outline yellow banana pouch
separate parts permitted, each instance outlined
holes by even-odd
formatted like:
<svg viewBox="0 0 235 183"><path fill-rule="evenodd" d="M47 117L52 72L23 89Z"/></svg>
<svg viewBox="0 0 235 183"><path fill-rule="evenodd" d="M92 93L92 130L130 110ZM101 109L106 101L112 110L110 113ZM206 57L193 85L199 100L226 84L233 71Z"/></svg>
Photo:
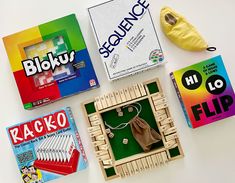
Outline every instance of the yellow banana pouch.
<svg viewBox="0 0 235 183"><path fill-rule="evenodd" d="M190 51L201 51L206 50L210 51L214 51L217 49L214 47L208 47L208 45L206 42L198 32L195 27L188 22L185 18L174 11L170 8L169 7L165 7L161 9L160 17L160 21L162 29L166 36L174 43L179 47Z"/></svg>

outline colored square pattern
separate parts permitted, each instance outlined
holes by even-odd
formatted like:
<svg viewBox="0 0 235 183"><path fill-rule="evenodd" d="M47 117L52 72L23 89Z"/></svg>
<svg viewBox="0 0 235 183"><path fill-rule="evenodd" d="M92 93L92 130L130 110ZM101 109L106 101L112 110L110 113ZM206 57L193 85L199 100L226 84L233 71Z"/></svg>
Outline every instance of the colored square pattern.
<svg viewBox="0 0 235 183"><path fill-rule="evenodd" d="M37 56L41 59L48 59L47 57L47 53L51 52L54 54L53 55L57 56L63 53L66 53L68 50L67 46L62 36L58 36L50 40L47 40L38 44L27 47L24 49L27 57L28 58L32 59ZM34 80L34 83L36 87L42 86L50 83L54 81L54 80L58 80L69 77L70 76L75 74L74 68L73 68L72 64L68 63L70 64L60 66L56 68L54 72L50 71L45 71L42 73L37 74L33 76Z"/></svg>
<svg viewBox="0 0 235 183"><path fill-rule="evenodd" d="M50 103L59 99L94 88L99 87L99 84L94 70L77 20L74 14L72 14L37 26L5 37L3 39L17 85L25 109L29 109ZM29 60L35 65L29 68L37 69L35 73L36 74L28 75L24 64L22 63ZM61 61L61 64L55 64L55 69L51 66L53 65L49 57L48 53L52 53L52 59ZM50 61L51 67L49 68L43 69L42 65L47 66L43 61ZM74 59L71 61L69 55L74 51ZM35 58L38 58L38 64Z"/></svg>

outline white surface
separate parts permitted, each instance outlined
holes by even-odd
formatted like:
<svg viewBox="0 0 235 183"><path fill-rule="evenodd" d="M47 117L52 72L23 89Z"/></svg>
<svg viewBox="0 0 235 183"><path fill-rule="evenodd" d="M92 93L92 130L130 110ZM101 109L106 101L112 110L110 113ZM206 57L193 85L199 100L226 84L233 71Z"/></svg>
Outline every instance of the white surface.
<svg viewBox="0 0 235 183"><path fill-rule="evenodd" d="M21 179L6 132L5 128L10 125L36 117L48 112L64 106L71 106L78 126L89 161L89 168L82 172L61 178L52 182L63 183L98 183L105 182L103 178L93 151L86 128L87 127L81 110L80 103L87 99L111 90L129 85L134 82L147 80L155 77L159 77L168 98L171 111L176 123L185 155L183 159L172 162L167 166L144 172L144 173L121 180L118 179L111 182L128 183L130 182L141 183L145 181L149 183L184 183L188 182L193 183L231 183L235 182L234 171L235 173L235 126L234 117L217 122L216 123L193 130L188 128L169 76L169 72L211 57L220 54L222 55L233 86L235 87L235 66L234 62L235 26L234 22L235 14L234 8L235 4L234 0L221 1L217 0L183 0L179 1L161 0L151 0L151 12L154 18L165 55L168 62L165 66L111 83L107 80L101 60L99 56L94 38L88 18L87 8L103 1L101 0L78 0L74 1L70 0L39 0L0 0L0 37L2 37L71 13L76 13L78 19L80 23L88 49L101 85L101 88L71 97L32 111L28 111L24 110L22 105L8 60L2 41L0 43L0 135L0 182L9 183L20 183ZM213 53L204 52L198 53L187 52L179 49L169 42L162 33L159 28L159 13L162 6L168 5L185 16L192 22L211 45L217 47L217 52Z"/></svg>

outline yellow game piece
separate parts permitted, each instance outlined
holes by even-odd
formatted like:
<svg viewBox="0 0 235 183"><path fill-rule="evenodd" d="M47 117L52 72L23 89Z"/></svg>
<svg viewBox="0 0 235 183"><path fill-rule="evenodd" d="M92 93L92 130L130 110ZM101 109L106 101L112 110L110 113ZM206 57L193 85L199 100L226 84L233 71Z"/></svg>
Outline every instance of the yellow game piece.
<svg viewBox="0 0 235 183"><path fill-rule="evenodd" d="M206 50L210 51L214 51L217 49L214 47L208 47L208 45L206 42L198 32L195 27L188 22L185 18L174 11L171 8L167 7L163 7L161 11L160 16L160 20L162 29L166 36L174 43L181 48L182 48L189 51L202 51Z"/></svg>

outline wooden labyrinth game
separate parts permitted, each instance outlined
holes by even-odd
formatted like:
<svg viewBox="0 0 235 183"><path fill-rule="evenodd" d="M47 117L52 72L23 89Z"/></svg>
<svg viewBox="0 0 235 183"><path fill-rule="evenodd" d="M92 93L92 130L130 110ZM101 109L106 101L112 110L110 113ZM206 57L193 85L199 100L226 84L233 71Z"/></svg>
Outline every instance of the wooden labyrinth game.
<svg viewBox="0 0 235 183"><path fill-rule="evenodd" d="M97 97L83 104L83 108L89 125L88 130L92 140L98 160L104 176L106 180L108 180L119 177L123 178L141 172L145 170L164 165L170 161L183 157L183 152L174 123L169 111L167 102L158 79L154 79L143 83L136 84L132 86Z"/></svg>

